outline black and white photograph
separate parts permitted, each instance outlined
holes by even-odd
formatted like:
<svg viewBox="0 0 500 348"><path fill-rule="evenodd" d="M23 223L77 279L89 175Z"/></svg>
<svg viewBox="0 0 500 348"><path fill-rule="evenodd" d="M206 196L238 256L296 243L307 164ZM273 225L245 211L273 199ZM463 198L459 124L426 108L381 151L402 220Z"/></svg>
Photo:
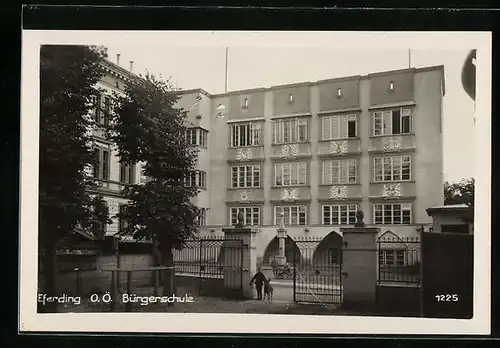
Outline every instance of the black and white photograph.
<svg viewBox="0 0 500 348"><path fill-rule="evenodd" d="M21 328L28 331L268 333L471 334L488 333L490 316L490 207L491 39L489 33L439 32L172 32L23 31L21 144L20 291Z"/></svg>

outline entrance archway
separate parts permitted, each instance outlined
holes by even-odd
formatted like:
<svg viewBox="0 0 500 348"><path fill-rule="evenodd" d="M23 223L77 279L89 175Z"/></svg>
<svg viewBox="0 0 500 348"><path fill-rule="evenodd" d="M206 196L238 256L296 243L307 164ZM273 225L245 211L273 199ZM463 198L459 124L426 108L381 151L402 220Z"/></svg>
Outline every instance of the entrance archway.
<svg viewBox="0 0 500 348"><path fill-rule="evenodd" d="M265 250L262 262L263 265L269 265L273 258L279 255L279 241L277 237L274 237L269 243ZM287 262L293 262L293 258L295 254L295 256L297 261L301 259L301 253L294 240L288 235L285 242L285 254Z"/></svg>
<svg viewBox="0 0 500 348"><path fill-rule="evenodd" d="M314 265L331 266L338 265L342 263L342 256L341 251L343 238L336 232L332 231L327 235L323 238L316 248L313 255L312 262Z"/></svg>

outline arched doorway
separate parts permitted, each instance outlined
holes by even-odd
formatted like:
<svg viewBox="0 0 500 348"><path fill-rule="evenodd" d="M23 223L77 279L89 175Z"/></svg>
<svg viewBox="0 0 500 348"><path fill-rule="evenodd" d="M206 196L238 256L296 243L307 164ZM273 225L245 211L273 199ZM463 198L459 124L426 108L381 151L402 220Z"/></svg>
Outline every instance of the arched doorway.
<svg viewBox="0 0 500 348"><path fill-rule="evenodd" d="M285 241L285 254L287 262L293 262L294 254L297 261L301 259L301 253L294 240L288 235ZM269 265L273 258L279 255L279 241L277 237L274 237L270 242L265 250L262 262L263 265Z"/></svg>
<svg viewBox="0 0 500 348"><path fill-rule="evenodd" d="M343 238L336 232L332 231L322 239L315 249L312 259L312 264L317 267L321 266L327 268L333 266L339 266L342 262L342 255L341 251Z"/></svg>

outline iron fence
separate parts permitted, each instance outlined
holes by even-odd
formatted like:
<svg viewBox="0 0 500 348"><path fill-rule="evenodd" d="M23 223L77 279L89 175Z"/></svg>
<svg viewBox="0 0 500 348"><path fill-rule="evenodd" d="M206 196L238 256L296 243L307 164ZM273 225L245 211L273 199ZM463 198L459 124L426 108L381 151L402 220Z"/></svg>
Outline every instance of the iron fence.
<svg viewBox="0 0 500 348"><path fill-rule="evenodd" d="M212 238L207 238L191 239L186 241L182 249L173 251L174 261L176 268L176 274L180 274L211 278L223 278L224 274L224 238L210 237Z"/></svg>
<svg viewBox="0 0 500 348"><path fill-rule="evenodd" d="M383 237L378 239L377 254L378 252L378 282L381 283L416 284L420 284L421 278L421 258L420 247L421 243L419 238L397 237Z"/></svg>

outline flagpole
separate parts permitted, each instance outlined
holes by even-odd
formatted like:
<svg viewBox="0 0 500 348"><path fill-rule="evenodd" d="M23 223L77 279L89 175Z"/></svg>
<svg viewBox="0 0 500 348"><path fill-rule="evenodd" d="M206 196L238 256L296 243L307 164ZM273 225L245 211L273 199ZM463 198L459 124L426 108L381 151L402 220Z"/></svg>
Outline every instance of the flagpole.
<svg viewBox="0 0 500 348"><path fill-rule="evenodd" d="M228 91L228 47L226 47L225 50L225 93L229 92Z"/></svg>
<svg viewBox="0 0 500 348"><path fill-rule="evenodd" d="M408 68L411 68L411 49L409 49L408 52Z"/></svg>

